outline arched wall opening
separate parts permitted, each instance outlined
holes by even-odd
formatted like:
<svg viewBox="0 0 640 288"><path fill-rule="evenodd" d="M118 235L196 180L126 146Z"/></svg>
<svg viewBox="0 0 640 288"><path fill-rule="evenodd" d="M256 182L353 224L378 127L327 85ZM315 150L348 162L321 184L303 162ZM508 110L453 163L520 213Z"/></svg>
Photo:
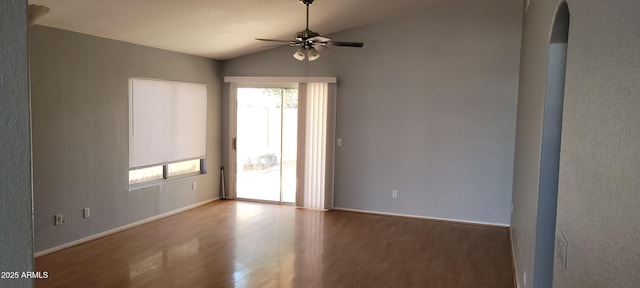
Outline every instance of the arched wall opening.
<svg viewBox="0 0 640 288"><path fill-rule="evenodd" d="M569 31L570 15L568 5L564 0L557 7L549 39L546 87L544 101L542 140L538 201L535 266L534 287L552 287L553 279L554 254L565 258L559 262L564 264L566 263L566 242L561 234L556 235L556 225L560 153L562 129L567 51Z"/></svg>

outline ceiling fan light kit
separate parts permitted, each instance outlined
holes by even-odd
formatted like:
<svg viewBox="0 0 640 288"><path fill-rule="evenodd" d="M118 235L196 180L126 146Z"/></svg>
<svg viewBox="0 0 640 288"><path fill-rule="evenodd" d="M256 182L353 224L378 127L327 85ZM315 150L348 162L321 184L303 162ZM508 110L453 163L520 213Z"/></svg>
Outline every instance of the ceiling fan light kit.
<svg viewBox="0 0 640 288"><path fill-rule="evenodd" d="M305 58L305 50L303 48L299 48L293 55L294 58L300 61L303 61Z"/></svg>
<svg viewBox="0 0 640 288"><path fill-rule="evenodd" d="M306 48L300 47L293 55L294 58L302 62L305 58L309 61L313 61L317 60L320 56L319 52L314 48L313 47L309 48Z"/></svg>
<svg viewBox="0 0 640 288"><path fill-rule="evenodd" d="M307 49L307 56L309 61L313 61L319 58L320 56L320 55L316 49L317 48L311 48Z"/></svg>
<svg viewBox="0 0 640 288"><path fill-rule="evenodd" d="M306 59L309 61L313 61L319 58L320 56L319 52L330 48L330 46L355 47L363 47L363 42L348 42L334 41L329 38L321 36L319 33L314 32L309 29L309 7L315 0L299 0L306 8L306 29L294 35L294 40L282 40L270 39L256 38L256 40L263 41L287 43L292 47L299 47L293 55L294 58L300 61L304 61Z"/></svg>

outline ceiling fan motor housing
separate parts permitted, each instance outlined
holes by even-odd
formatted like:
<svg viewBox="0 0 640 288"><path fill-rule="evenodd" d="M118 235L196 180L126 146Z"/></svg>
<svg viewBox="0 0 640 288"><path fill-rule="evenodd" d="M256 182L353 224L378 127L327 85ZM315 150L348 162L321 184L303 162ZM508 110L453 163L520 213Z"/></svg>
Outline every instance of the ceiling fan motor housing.
<svg viewBox="0 0 640 288"><path fill-rule="evenodd" d="M315 1L313 0L300 0L301 3L306 6L310 5Z"/></svg>
<svg viewBox="0 0 640 288"><path fill-rule="evenodd" d="M296 39L300 41L305 41L308 39L319 36L319 34L308 29L305 29L304 31L298 32L294 35L295 39Z"/></svg>
<svg viewBox="0 0 640 288"><path fill-rule="evenodd" d="M314 32L308 29L302 30L304 31L299 32L294 35L295 39L300 42L301 46L306 49L308 49L314 47L315 42L309 39L319 36L319 33Z"/></svg>

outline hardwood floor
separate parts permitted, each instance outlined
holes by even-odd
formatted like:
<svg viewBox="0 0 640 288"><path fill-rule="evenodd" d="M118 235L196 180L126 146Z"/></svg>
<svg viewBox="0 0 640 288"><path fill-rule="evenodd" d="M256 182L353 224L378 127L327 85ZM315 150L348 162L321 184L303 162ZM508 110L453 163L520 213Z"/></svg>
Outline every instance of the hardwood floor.
<svg viewBox="0 0 640 288"><path fill-rule="evenodd" d="M275 205L230 201L218 201L192 210L114 234L64 250L36 258L36 271L48 271L49 278L36 280L36 287L339 287L514 287L510 249L507 229L463 224L336 211L322 212Z"/></svg>

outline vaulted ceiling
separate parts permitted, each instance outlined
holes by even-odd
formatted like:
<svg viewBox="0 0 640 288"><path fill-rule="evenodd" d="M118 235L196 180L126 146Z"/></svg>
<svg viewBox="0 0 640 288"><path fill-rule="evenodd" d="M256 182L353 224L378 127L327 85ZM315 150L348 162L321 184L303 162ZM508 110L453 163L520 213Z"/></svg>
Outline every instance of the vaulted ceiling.
<svg viewBox="0 0 640 288"><path fill-rule="evenodd" d="M29 0L29 4L37 4L49 7L51 11L39 19L36 24L173 51L217 59L227 59L259 51L269 44L257 41L253 38L291 39L294 33L303 30L305 26L305 7L297 0ZM310 11L310 28L324 35L398 16L445 0L316 0L312 5ZM347 39L354 42L359 39Z"/></svg>

